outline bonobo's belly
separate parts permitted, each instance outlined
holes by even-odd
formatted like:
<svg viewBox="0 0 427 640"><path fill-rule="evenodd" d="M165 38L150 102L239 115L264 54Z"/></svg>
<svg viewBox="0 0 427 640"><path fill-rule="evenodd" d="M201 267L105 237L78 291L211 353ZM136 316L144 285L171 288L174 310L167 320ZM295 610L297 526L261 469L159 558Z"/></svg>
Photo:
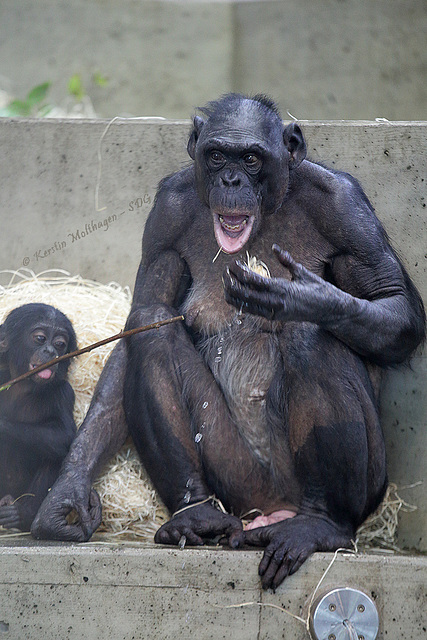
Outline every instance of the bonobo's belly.
<svg viewBox="0 0 427 640"><path fill-rule="evenodd" d="M199 347L224 396L236 427L258 461L265 465L271 464L271 429L268 416L270 407L269 392L273 379L277 375L281 361L278 340L274 333L260 331L251 318L237 316L231 325L218 334L204 339L199 343Z"/></svg>
<svg viewBox="0 0 427 640"><path fill-rule="evenodd" d="M300 488L296 480L288 443L286 437L283 381L284 377L283 362L280 350L278 334L272 331L262 331L257 320L248 315L238 317L218 334L201 339L197 345L223 394L231 415L232 423L229 428L236 430L246 446L247 455L245 464L236 461L236 474L232 483L234 492L240 486L240 494L234 506L234 513L241 515L254 509L266 515L281 509L297 509L300 497ZM221 478L222 469L217 469L217 475Z"/></svg>

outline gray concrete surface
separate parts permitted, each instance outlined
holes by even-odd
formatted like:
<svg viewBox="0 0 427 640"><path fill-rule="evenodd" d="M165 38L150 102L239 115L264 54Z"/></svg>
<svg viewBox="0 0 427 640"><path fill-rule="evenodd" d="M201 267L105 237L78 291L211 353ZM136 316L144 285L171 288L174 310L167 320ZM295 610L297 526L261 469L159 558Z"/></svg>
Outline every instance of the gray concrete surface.
<svg viewBox="0 0 427 640"><path fill-rule="evenodd" d="M47 269L61 269L103 282L117 281L122 285L133 285L140 256L141 237L146 217L151 207L159 179L187 164L186 141L189 129L189 122L116 121L107 129L107 121L32 121L0 119L0 270L14 270L25 267L37 273ZM348 171L359 179L427 303L427 252L426 167L427 123L402 123L302 122L310 156L328 165ZM419 507L416 512L402 514L399 530L399 545L427 551L427 497L425 481L425 454L427 442L427 358L420 353L413 360L412 368L387 372L382 399L383 424L386 436L390 479L402 486L424 481L422 485L402 491L402 497ZM7 284L11 275L3 272L0 276L0 284ZM95 208L95 193L97 184L99 188L98 212Z"/></svg>
<svg viewBox="0 0 427 640"><path fill-rule="evenodd" d="M37 0L3 0L0 4L0 87L21 98L37 83L52 81L50 99L64 107L69 77L79 74L99 116L131 115L159 115L172 118L188 117L193 108L227 91L267 92L277 99L284 113L288 110L300 119L373 119L380 117L396 120L427 120L427 90L425 81L427 14L425 0L262 0L253 2L132 0ZM99 87L92 80L97 71L110 80L106 87Z"/></svg>
<svg viewBox="0 0 427 640"><path fill-rule="evenodd" d="M187 640L192 637L201 640L233 639L240 640L305 640L309 637L303 623L277 608L281 608L306 620L313 593L334 555L317 553L293 576L287 579L275 592L261 590L257 570L261 551L233 551L214 548L176 550L147 545L94 543L75 545L63 543L36 543L24 538L4 539L0 536L0 636L8 640L38 640L42 638L60 638L97 640L107 638L118 640ZM361 555L357 557L340 554L323 581L317 596L333 588L345 586L360 589L374 600L380 616L379 640L421 639L426 637L425 616L427 558L383 555Z"/></svg>

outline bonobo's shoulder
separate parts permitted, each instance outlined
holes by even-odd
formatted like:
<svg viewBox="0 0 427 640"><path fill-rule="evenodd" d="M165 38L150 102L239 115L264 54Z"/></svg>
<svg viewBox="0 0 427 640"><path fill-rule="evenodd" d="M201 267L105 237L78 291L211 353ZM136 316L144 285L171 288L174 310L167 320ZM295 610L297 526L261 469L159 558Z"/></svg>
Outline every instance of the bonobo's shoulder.
<svg viewBox="0 0 427 640"><path fill-rule="evenodd" d="M195 214L198 200L195 189L193 167L189 167L162 179L158 188L152 209L146 223L143 236L143 248L146 252L148 246L153 246L159 251L175 246L176 242L188 227Z"/></svg>
<svg viewBox="0 0 427 640"><path fill-rule="evenodd" d="M315 227L335 245L344 250L351 244L361 241L370 244L369 237L373 243L381 236L385 239L386 235L376 215L372 206L357 179L345 172L327 168L319 164L308 161L304 161L295 171L295 175L291 177L290 192L311 219Z"/></svg>
<svg viewBox="0 0 427 640"><path fill-rule="evenodd" d="M329 196L335 200L342 198L346 199L350 196L354 198L359 198L367 204L369 203L358 181L351 174L324 166L324 165L307 160L305 160L295 172L292 181L298 191L310 192L313 196L318 195Z"/></svg>
<svg viewBox="0 0 427 640"><path fill-rule="evenodd" d="M195 194L195 184L194 167L190 166L165 177L159 183L156 196L155 203L161 202L165 207L169 203L173 206L178 202L182 203L190 201Z"/></svg>

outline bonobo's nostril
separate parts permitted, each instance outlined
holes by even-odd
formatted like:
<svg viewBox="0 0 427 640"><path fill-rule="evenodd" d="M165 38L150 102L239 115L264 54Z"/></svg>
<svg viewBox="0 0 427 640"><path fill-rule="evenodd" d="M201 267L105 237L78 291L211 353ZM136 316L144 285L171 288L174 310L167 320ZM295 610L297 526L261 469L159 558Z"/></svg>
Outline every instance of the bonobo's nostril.
<svg viewBox="0 0 427 640"><path fill-rule="evenodd" d="M238 186L240 183L240 177L231 173L226 174L228 175L223 175L221 179L225 187L226 186Z"/></svg>

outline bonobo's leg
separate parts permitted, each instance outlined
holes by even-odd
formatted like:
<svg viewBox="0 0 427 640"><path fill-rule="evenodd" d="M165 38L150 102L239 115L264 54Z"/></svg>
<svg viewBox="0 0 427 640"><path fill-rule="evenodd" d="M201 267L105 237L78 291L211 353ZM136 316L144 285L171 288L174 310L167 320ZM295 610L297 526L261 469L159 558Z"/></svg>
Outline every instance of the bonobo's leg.
<svg viewBox="0 0 427 640"><path fill-rule="evenodd" d="M251 494L261 491L269 492L261 477L255 473L253 457L234 427L225 400L212 374L195 348L184 326L176 323L152 332L134 336L128 341L129 359L125 389L125 408L128 425L142 460L161 497L172 513L183 510L162 527L155 537L157 542L177 543L184 534L189 544L202 544L203 538L224 534L228 536L230 545L238 545L242 538L242 526L237 518L223 514L209 504L196 505L215 493L229 510L232 505L236 515L242 506L242 493L245 500L251 500ZM176 311L165 306L140 309L133 313L128 322L129 327L145 324L149 317L151 322L175 315Z"/></svg>
<svg viewBox="0 0 427 640"><path fill-rule="evenodd" d="M289 443L303 495L298 515L281 523L246 532L245 539L248 543L267 546L259 569L264 588L277 587L284 578L297 570L310 554L317 550L330 551L350 545L357 527L382 498L386 486L385 453L374 392L363 361L340 342L314 325L289 323L283 332L282 351L286 365L286 378L288 389L288 412Z"/></svg>
<svg viewBox="0 0 427 640"><path fill-rule="evenodd" d="M126 345L121 341L114 349L103 370L95 390L89 410L84 422L79 431L62 466L60 475L42 504L34 520L31 530L34 537L40 539L71 540L80 542L88 540L101 522L101 504L98 496L91 486L102 466L123 445L128 433L123 406L123 385L126 366ZM67 515L74 509L80 518L73 524L67 523Z"/></svg>

